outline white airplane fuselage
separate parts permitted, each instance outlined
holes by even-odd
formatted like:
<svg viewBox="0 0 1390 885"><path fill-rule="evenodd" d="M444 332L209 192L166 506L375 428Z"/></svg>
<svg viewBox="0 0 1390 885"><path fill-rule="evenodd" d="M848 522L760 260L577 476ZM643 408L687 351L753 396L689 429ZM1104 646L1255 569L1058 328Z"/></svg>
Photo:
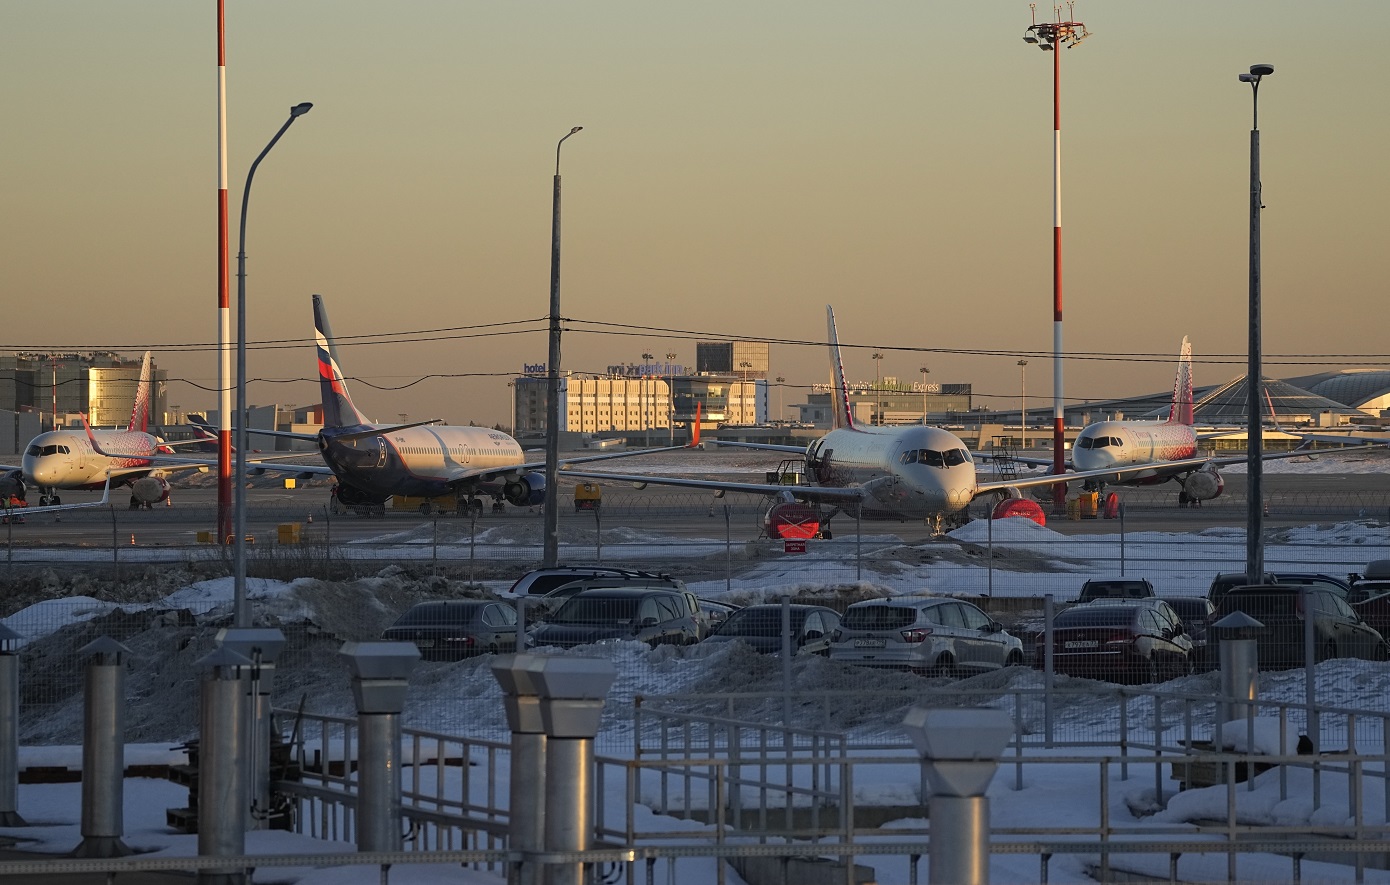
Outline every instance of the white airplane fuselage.
<svg viewBox="0 0 1390 885"><path fill-rule="evenodd" d="M1071 461L1077 472L1141 466L1151 463L1155 470L1137 472L1114 484L1137 485L1167 479L1176 472L1162 470L1166 462L1188 461L1198 456L1197 440L1194 428L1187 424L1160 422L1104 421L1087 426L1077 437L1073 445Z"/></svg>
<svg viewBox="0 0 1390 885"><path fill-rule="evenodd" d="M967 507L974 497L977 483L976 470L967 447L957 436L940 428L923 426L873 427L834 429L807 447L804 470L818 485L835 487L864 486L870 495L865 506L865 514L916 519L955 513Z"/></svg>
<svg viewBox="0 0 1390 885"><path fill-rule="evenodd" d="M25 481L43 490L68 490L101 489L105 484L109 471L151 466L150 457L157 453L160 444L155 436L139 431L121 430L91 431L101 449L113 456L97 454L85 432L58 430L44 433L34 438L26 449L21 464ZM121 479L126 482L137 477L137 473Z"/></svg>

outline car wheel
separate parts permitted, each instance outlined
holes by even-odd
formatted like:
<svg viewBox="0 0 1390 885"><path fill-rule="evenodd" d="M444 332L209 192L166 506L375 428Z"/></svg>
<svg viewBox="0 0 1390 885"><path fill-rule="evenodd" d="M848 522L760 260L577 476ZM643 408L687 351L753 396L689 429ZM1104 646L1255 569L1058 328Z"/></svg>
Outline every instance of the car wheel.
<svg viewBox="0 0 1390 885"><path fill-rule="evenodd" d="M931 670L931 675L941 677L953 677L955 673L954 658L949 654L943 654L937 658L935 664Z"/></svg>
<svg viewBox="0 0 1390 885"><path fill-rule="evenodd" d="M1144 679L1147 684L1157 684L1163 681L1158 663L1156 659L1150 657L1147 662Z"/></svg>
<svg viewBox="0 0 1390 885"><path fill-rule="evenodd" d="M1330 641L1323 646L1321 655L1317 658L1319 662L1334 659L1338 656L1335 644Z"/></svg>
<svg viewBox="0 0 1390 885"><path fill-rule="evenodd" d="M1376 644L1374 652L1372 656L1373 660L1382 662L1390 660L1390 650L1385 642L1381 641Z"/></svg>
<svg viewBox="0 0 1390 885"><path fill-rule="evenodd" d="M1008 655L1005 662L1005 667L1023 666L1024 662L1022 654L1017 651L1011 651Z"/></svg>

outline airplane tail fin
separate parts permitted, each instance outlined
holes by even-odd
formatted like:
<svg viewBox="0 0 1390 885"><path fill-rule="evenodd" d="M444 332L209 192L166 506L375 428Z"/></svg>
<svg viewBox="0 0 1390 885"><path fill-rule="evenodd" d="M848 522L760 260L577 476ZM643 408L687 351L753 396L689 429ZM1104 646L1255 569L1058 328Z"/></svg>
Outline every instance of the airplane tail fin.
<svg viewBox="0 0 1390 885"><path fill-rule="evenodd" d="M1194 412L1191 345L1187 337L1183 338L1175 382L1173 398L1168 423L1175 424L1190 425L1194 424Z"/></svg>
<svg viewBox="0 0 1390 885"><path fill-rule="evenodd" d="M355 408L347 389L337 357L336 347L321 296L315 293L312 297L313 303L318 368L325 427L342 427L373 423Z"/></svg>
<svg viewBox="0 0 1390 885"><path fill-rule="evenodd" d="M151 353L146 351L143 358L141 371L128 430L130 431L147 432L149 426L152 394L152 384Z"/></svg>
<svg viewBox="0 0 1390 885"><path fill-rule="evenodd" d="M697 407L695 417L692 425L691 441L688 448L700 448L700 437L702 417L702 403L697 401Z"/></svg>
<svg viewBox="0 0 1390 885"><path fill-rule="evenodd" d="M845 377L838 339L834 314L832 306L827 306L828 338L831 375L831 396L833 411L832 428L854 428L850 405L849 388Z"/></svg>

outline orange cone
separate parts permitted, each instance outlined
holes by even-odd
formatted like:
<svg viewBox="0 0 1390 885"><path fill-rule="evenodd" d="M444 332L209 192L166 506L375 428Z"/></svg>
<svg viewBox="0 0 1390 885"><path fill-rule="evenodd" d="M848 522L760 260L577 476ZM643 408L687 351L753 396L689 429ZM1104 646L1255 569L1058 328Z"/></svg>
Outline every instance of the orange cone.
<svg viewBox="0 0 1390 885"><path fill-rule="evenodd" d="M135 533L132 533L130 537L130 543L132 546L136 545Z"/></svg>

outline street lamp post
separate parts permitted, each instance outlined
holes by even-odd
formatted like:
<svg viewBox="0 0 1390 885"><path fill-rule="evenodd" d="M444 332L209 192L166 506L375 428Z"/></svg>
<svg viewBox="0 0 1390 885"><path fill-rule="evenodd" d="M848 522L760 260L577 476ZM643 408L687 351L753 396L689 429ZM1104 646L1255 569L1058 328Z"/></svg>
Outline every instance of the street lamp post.
<svg viewBox="0 0 1390 885"><path fill-rule="evenodd" d="M1027 435L1026 382L1026 368L1028 364L1028 360L1024 359L1020 359L1017 363L1021 371L1021 398L1020 402L1021 408L1021 448L1026 450L1027 446Z"/></svg>
<svg viewBox="0 0 1390 885"><path fill-rule="evenodd" d="M1061 135L1060 114L1060 50L1073 48L1090 35L1084 23L1072 20L1061 21L1061 7L1054 5L1057 20L1033 24L1024 32L1024 41L1052 53L1053 71L1053 195L1054 199L1053 256L1053 473L1059 475L1065 472L1063 365L1062 274ZM1060 514L1065 512L1066 483L1058 483L1053 486L1053 513ZM1072 18L1073 3L1067 2L1068 18Z"/></svg>
<svg viewBox="0 0 1390 885"><path fill-rule="evenodd" d="M650 380L650 363L654 355L645 351L642 355L644 362L644 368L642 378L639 384L639 412L644 432L644 446L651 448L651 425L654 419L654 407L649 410L650 400L654 399L654 386Z"/></svg>
<svg viewBox="0 0 1390 885"><path fill-rule="evenodd" d="M742 379L739 394L739 398L740 408L738 420L739 423L744 423L747 412L747 394L748 372L752 367L752 363L748 361L741 361L739 365L742 375Z"/></svg>
<svg viewBox="0 0 1390 885"><path fill-rule="evenodd" d="M547 376L547 412L545 468L546 485L543 509L544 532L543 547L543 567L554 567L558 560L558 461L560 410L560 378L561 340L560 315L561 197L560 148L565 140L584 128L576 125L557 142L555 171L553 186L552 245L549 314L549 338Z"/></svg>
<svg viewBox="0 0 1390 885"><path fill-rule="evenodd" d="M884 423L882 419L880 378L881 376L881 362L884 357L883 353L876 351L872 353L872 358L875 362L875 368L876 374L874 388L874 413L875 419L871 423L882 425Z"/></svg>
<svg viewBox="0 0 1390 885"><path fill-rule="evenodd" d="M1249 334L1247 380L1247 521L1246 568L1247 580L1252 584L1260 584L1263 574L1262 523L1262 354L1261 331L1261 236L1260 214L1263 207L1260 176L1260 150L1258 120L1258 89L1262 78L1275 72L1270 64L1255 64L1239 76L1239 81L1250 83L1252 88L1252 127L1250 135L1249 252Z"/></svg>
<svg viewBox="0 0 1390 885"><path fill-rule="evenodd" d="M924 427L927 423L927 415L928 411L927 402L928 391L927 382L927 376L930 372L929 368L924 366L919 369L922 376L923 408L923 416L922 423Z"/></svg>
<svg viewBox="0 0 1390 885"><path fill-rule="evenodd" d="M785 378L779 375L775 379L778 386L778 414L777 419L779 422L784 420L783 399L783 394Z"/></svg>
<svg viewBox="0 0 1390 885"><path fill-rule="evenodd" d="M507 385L509 392L510 409L509 420L509 431L514 438L517 434L516 405L516 386L515 381L508 381Z"/></svg>
<svg viewBox="0 0 1390 885"><path fill-rule="evenodd" d="M673 383L674 379L673 366L673 361L677 358L677 354L673 352L667 352L665 356L666 360L668 391L667 415L668 423L668 445L674 446L674 394Z"/></svg>
<svg viewBox="0 0 1390 885"><path fill-rule="evenodd" d="M251 624L246 592L246 559L245 542L246 520L246 499L245 482L247 439L246 368L246 256L245 250L246 226L249 195L254 175L260 163L298 117L308 113L313 105L307 101L292 107L288 118L250 166L246 178L240 215L238 262L236 376L234 523L234 626L247 629Z"/></svg>

